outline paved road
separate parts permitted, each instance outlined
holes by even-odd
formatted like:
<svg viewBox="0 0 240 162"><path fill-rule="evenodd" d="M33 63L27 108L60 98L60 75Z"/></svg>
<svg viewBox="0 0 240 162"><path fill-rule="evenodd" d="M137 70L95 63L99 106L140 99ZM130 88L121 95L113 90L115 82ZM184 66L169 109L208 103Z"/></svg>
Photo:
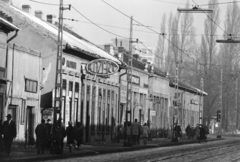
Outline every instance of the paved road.
<svg viewBox="0 0 240 162"><path fill-rule="evenodd" d="M225 140L217 141L205 143L200 143L202 144L197 143L186 145L177 146L171 147L162 147L150 149L135 151L108 154L100 155L75 158L60 160L56 160L56 162L66 162L64 161L73 162L113 162L170 162L198 162L196 161L203 162L240 162L240 142L239 138L228 138Z"/></svg>

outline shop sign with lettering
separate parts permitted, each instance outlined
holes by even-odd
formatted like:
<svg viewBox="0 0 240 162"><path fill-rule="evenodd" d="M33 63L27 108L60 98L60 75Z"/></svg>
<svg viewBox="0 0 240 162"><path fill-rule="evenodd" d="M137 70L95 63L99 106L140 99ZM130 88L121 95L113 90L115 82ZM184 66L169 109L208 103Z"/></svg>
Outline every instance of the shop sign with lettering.
<svg viewBox="0 0 240 162"><path fill-rule="evenodd" d="M135 75L132 75L132 79L131 79L133 84L140 85L140 77Z"/></svg>
<svg viewBox="0 0 240 162"><path fill-rule="evenodd" d="M119 68L118 64L113 61L106 59L97 59L95 60L94 60L88 63L86 67L87 72L88 72L94 75L101 76L111 75L117 72L118 72Z"/></svg>

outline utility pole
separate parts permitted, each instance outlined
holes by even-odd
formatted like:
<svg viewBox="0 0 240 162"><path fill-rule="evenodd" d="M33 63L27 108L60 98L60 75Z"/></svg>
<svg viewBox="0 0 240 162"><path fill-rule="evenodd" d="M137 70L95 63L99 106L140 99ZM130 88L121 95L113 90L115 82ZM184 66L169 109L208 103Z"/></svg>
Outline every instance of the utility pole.
<svg viewBox="0 0 240 162"><path fill-rule="evenodd" d="M204 76L202 72L201 77L200 84L201 92L200 96L199 111L199 124L203 124L202 122L203 116L202 118L203 114L203 93L204 79L203 80Z"/></svg>
<svg viewBox="0 0 240 162"><path fill-rule="evenodd" d="M63 5L63 0L60 0L59 11L59 15L58 32L58 38L57 51L57 55L56 60L57 58L56 65L56 73L55 80L54 97L54 110L53 123L55 124L57 118L57 114L61 119L61 115L62 95L62 56L63 50L62 46L63 36L63 10L68 9L70 10L71 6L69 4L69 8L64 8Z"/></svg>
<svg viewBox="0 0 240 162"><path fill-rule="evenodd" d="M219 112L220 110L220 115L221 116L222 110L222 92L223 86L222 88L223 80L223 73L222 75L223 71L221 67L220 81L220 95L219 100L220 98L220 105ZM217 138L221 138L222 126L222 117L221 117L220 118L219 125L218 133Z"/></svg>
<svg viewBox="0 0 240 162"><path fill-rule="evenodd" d="M237 111L236 116L236 130L238 130L238 127L239 123L238 125L239 115L238 102L238 74L237 72L236 81L236 90L235 88L236 92L236 113Z"/></svg>
<svg viewBox="0 0 240 162"><path fill-rule="evenodd" d="M131 118L132 118L131 116L132 112L131 114L132 108L132 21L133 19L131 15L130 27L130 31L129 48L129 53L128 60L127 64L128 62L127 77L127 97L126 114L126 124L128 124L129 120L131 123ZM125 125L126 127L128 126L126 125Z"/></svg>

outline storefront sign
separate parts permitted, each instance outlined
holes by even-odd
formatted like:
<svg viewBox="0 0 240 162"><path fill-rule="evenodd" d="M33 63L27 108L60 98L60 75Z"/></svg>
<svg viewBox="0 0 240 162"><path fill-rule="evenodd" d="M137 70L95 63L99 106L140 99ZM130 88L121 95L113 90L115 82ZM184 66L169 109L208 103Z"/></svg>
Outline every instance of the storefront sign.
<svg viewBox="0 0 240 162"><path fill-rule="evenodd" d="M135 75L132 75L132 79L131 79L133 84L141 85L140 84L140 77Z"/></svg>
<svg viewBox="0 0 240 162"><path fill-rule="evenodd" d="M99 76L110 75L114 74L114 73L118 72L119 68L118 64L113 61L106 59L98 59L94 60L88 63L86 67L87 72L91 73L91 74Z"/></svg>
<svg viewBox="0 0 240 162"><path fill-rule="evenodd" d="M151 110L150 113L151 116L156 116L156 111L155 110Z"/></svg>

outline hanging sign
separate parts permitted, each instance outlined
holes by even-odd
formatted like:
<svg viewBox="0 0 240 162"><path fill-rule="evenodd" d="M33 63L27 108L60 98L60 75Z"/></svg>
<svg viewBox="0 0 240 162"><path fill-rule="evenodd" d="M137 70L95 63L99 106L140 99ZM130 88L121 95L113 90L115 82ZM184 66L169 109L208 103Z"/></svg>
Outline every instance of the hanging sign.
<svg viewBox="0 0 240 162"><path fill-rule="evenodd" d="M117 72L118 72L119 68L118 64L116 62L106 59L97 59L95 60L94 60L88 63L86 67L87 72L88 72L94 75L101 76L111 75Z"/></svg>

